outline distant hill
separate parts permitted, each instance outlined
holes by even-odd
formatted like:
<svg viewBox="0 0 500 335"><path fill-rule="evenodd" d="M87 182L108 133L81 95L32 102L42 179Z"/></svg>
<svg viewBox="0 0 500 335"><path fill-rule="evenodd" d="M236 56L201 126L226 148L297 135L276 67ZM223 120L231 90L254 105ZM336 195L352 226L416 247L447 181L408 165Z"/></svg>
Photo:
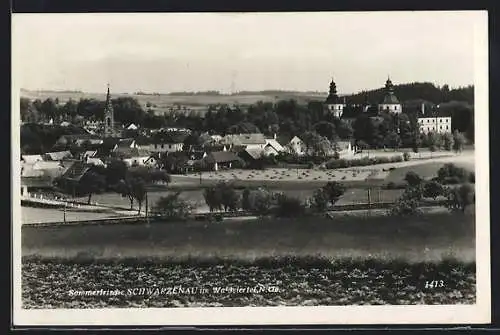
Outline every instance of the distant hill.
<svg viewBox="0 0 500 335"><path fill-rule="evenodd" d="M474 103L474 86L469 86L451 89L446 84L442 87L437 87L431 83L424 82L422 83L414 83L395 85L394 88L394 93L402 103L403 102L422 99L436 104L452 101L463 101L473 105ZM375 90L363 91L358 93L344 96L348 102L356 104L362 104L367 102L373 104L377 104L382 101L385 93L384 88L374 89Z"/></svg>

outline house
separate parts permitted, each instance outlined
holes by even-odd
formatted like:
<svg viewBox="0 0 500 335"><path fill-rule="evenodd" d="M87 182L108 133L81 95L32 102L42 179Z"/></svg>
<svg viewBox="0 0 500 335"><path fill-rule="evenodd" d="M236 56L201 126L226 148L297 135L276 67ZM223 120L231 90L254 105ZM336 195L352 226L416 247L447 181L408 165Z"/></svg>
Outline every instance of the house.
<svg viewBox="0 0 500 335"><path fill-rule="evenodd" d="M62 121L64 122L61 122L60 126L64 127L68 127L72 124L66 121Z"/></svg>
<svg viewBox="0 0 500 335"><path fill-rule="evenodd" d="M25 165L22 169L22 174L20 175L28 176L29 174L47 177L53 179L63 175L63 174L75 164L75 161L64 161L38 161L32 165L31 169L35 171L29 173L29 168Z"/></svg>
<svg viewBox="0 0 500 335"><path fill-rule="evenodd" d="M451 115L445 112L441 111L437 107L437 110L431 110L427 112L425 110L425 106L422 102L421 112L418 114L417 121L419 126L420 132L426 134L430 132L443 133L452 133L452 119Z"/></svg>
<svg viewBox="0 0 500 335"><path fill-rule="evenodd" d="M115 145L113 149L113 151L119 151L120 149L137 148L137 146L135 140L130 138L126 138L128 139L119 139L118 141Z"/></svg>
<svg viewBox="0 0 500 335"><path fill-rule="evenodd" d="M221 141L222 144L233 146L244 146L249 149L259 149L263 150L266 144L266 140L263 134L259 133L252 133L248 134L229 134L225 136Z"/></svg>
<svg viewBox="0 0 500 335"><path fill-rule="evenodd" d="M290 141L287 146L289 151L291 151L290 153L298 155L305 155L306 153L306 148L305 144L298 136L294 136Z"/></svg>
<svg viewBox="0 0 500 335"><path fill-rule="evenodd" d="M21 155L21 161L27 164L33 164L38 161L42 161L43 160L42 155Z"/></svg>
<svg viewBox="0 0 500 335"><path fill-rule="evenodd" d="M58 161L70 159L74 158L70 151L60 151L58 152L50 152L43 155L44 160L49 161Z"/></svg>
<svg viewBox="0 0 500 335"><path fill-rule="evenodd" d="M264 153L266 156L273 155L277 155L281 152L285 151L284 147L279 143L275 135L273 139L266 139L266 144L264 148Z"/></svg>
<svg viewBox="0 0 500 335"><path fill-rule="evenodd" d="M349 141L338 141L334 143L333 148L333 153L337 152L340 158L346 158L351 156L355 154L355 149L351 142Z"/></svg>
<svg viewBox="0 0 500 335"><path fill-rule="evenodd" d="M209 167L211 170L218 171L219 169L230 168L234 167L234 165L241 164L243 163L242 159L240 158L234 153L230 151L220 151L216 152L212 152L208 153L206 157L203 160Z"/></svg>
<svg viewBox="0 0 500 335"><path fill-rule="evenodd" d="M142 156L137 156L128 158L124 158L123 161L128 167L137 166L148 166L153 167L157 166L158 162L157 158L151 155L144 155Z"/></svg>
<svg viewBox="0 0 500 335"><path fill-rule="evenodd" d="M97 152L97 150L88 150L90 151L85 151L83 154L84 158L85 157L91 158L96 156Z"/></svg>

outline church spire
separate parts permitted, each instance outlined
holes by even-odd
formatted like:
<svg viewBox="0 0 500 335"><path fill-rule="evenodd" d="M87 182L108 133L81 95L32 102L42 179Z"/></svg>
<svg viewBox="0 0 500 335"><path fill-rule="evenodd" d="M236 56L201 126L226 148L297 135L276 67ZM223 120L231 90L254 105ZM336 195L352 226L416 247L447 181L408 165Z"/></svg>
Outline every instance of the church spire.
<svg viewBox="0 0 500 335"><path fill-rule="evenodd" d="M114 115L111 98L110 94L110 90L109 83L107 85L106 103L105 101L104 117L105 121L104 127L104 131L106 136L113 136L114 134Z"/></svg>

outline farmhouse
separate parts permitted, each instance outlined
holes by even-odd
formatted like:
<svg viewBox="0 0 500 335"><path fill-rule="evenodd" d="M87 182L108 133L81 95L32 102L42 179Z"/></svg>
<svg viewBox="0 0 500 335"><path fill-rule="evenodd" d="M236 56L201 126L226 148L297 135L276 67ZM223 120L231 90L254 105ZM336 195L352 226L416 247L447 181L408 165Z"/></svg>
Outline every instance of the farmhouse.
<svg viewBox="0 0 500 335"><path fill-rule="evenodd" d="M207 164L211 170L218 171L219 169L232 168L235 164L242 163L242 160L235 153L228 151L219 151L217 152L211 152L202 160Z"/></svg>
<svg viewBox="0 0 500 335"><path fill-rule="evenodd" d="M21 161L27 164L33 164L38 161L42 161L43 159L41 155L21 155Z"/></svg>
<svg viewBox="0 0 500 335"><path fill-rule="evenodd" d="M21 177L21 194L20 192L21 197L30 197L31 193L40 190L53 190L52 179L47 177Z"/></svg>
<svg viewBox="0 0 500 335"><path fill-rule="evenodd" d="M306 148L305 149L305 144L298 136L294 136L290 141L287 146L291 152L290 153L298 155L303 155L307 152L305 152Z"/></svg>

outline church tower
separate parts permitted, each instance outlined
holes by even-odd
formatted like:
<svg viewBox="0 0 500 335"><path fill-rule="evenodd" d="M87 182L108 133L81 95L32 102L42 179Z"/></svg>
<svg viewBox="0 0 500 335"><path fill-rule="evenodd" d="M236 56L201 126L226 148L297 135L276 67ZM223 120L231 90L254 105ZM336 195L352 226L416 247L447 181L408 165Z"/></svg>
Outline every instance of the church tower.
<svg viewBox="0 0 500 335"><path fill-rule="evenodd" d="M388 112L397 113L401 113L402 111L402 106L394 93L394 86L392 82L389 77L388 78L385 85L385 95L383 100L379 105L379 112L383 111Z"/></svg>
<svg viewBox="0 0 500 335"><path fill-rule="evenodd" d="M337 90L336 85L332 77L332 80L330 84L329 93L328 97L326 99L325 104L328 111L334 114L335 117L340 118L342 115L345 105L340 99L337 94Z"/></svg>
<svg viewBox="0 0 500 335"><path fill-rule="evenodd" d="M109 85L108 83L104 115L104 135L107 137L112 137L115 135L114 128L114 114L111 100L110 93Z"/></svg>

